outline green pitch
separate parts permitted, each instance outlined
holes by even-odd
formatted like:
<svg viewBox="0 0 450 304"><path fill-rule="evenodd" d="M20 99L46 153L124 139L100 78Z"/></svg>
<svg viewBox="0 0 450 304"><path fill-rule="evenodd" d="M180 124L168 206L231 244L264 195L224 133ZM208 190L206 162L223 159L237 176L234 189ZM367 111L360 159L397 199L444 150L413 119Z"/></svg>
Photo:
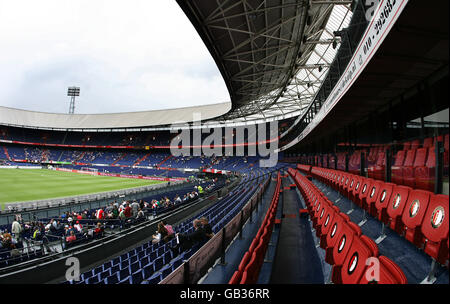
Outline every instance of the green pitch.
<svg viewBox="0 0 450 304"><path fill-rule="evenodd" d="M133 179L129 178L110 177L102 176L94 176L82 174L42 169L0 169L0 204L3 208L5 203L55 198L103 192L149 185L154 184L161 183L161 181Z"/></svg>

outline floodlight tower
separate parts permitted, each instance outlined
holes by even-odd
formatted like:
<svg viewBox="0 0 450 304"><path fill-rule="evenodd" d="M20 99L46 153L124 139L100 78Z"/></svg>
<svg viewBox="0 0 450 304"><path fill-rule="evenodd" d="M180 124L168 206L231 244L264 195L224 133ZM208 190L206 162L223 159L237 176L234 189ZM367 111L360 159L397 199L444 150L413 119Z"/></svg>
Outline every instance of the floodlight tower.
<svg viewBox="0 0 450 304"><path fill-rule="evenodd" d="M67 95L71 97L69 112L69 114L74 114L75 104L75 97L80 95L80 87L71 86L73 87L68 87L68 91Z"/></svg>

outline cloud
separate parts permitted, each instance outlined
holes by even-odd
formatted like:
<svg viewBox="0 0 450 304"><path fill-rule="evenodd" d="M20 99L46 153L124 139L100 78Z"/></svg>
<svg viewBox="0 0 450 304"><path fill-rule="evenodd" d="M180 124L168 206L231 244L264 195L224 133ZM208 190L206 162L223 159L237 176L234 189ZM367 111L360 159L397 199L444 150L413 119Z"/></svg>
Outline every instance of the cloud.
<svg viewBox="0 0 450 304"><path fill-rule="evenodd" d="M175 1L137 0L131 1L44 0L36 1L17 0L13 1L0 0L0 90L0 105L37 111L67 113L70 99L66 96L67 86L81 86L81 93L77 100L76 113L107 113L151 110L209 104L229 101L229 95L224 82L210 54L190 22Z"/></svg>

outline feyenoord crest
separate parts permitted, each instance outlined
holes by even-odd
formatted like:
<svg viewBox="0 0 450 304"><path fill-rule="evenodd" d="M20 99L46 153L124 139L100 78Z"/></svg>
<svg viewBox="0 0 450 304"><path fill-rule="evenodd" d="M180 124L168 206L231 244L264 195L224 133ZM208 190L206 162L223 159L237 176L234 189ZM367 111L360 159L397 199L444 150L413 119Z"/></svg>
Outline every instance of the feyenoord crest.
<svg viewBox="0 0 450 304"><path fill-rule="evenodd" d="M384 202L384 201L386 197L386 190L383 190L381 197L380 202Z"/></svg>
<svg viewBox="0 0 450 304"><path fill-rule="evenodd" d="M330 214L328 214L328 215L325 222L324 227L326 227L328 223L330 218Z"/></svg>
<svg viewBox="0 0 450 304"><path fill-rule="evenodd" d="M352 179L350 186L351 187L353 187L354 181L354 179Z"/></svg>
<svg viewBox="0 0 450 304"><path fill-rule="evenodd" d="M360 184L359 180L358 182L355 189L358 190Z"/></svg>
<svg viewBox="0 0 450 304"><path fill-rule="evenodd" d="M348 274L351 275L354 271L356 268L358 264L358 252L355 252L352 256L348 265Z"/></svg>
<svg viewBox="0 0 450 304"><path fill-rule="evenodd" d="M364 184L364 186L362 190L362 193L366 193L365 192L367 188L367 184Z"/></svg>
<svg viewBox="0 0 450 304"><path fill-rule="evenodd" d="M333 238L336 232L337 228L337 223L335 223L332 230L331 235L330 233L331 238Z"/></svg>
<svg viewBox="0 0 450 304"><path fill-rule="evenodd" d="M323 208L321 212L320 219L322 218L324 214L325 208Z"/></svg>
<svg viewBox="0 0 450 304"><path fill-rule="evenodd" d="M443 207L441 206L439 206L435 208L431 216L431 224L433 228L437 228L441 225L443 221L445 216L445 212Z"/></svg>
<svg viewBox="0 0 450 304"><path fill-rule="evenodd" d="M409 214L411 218L416 216L418 212L420 207L420 203L418 199L414 200L410 207Z"/></svg>
<svg viewBox="0 0 450 304"><path fill-rule="evenodd" d="M374 195L376 190L376 187L373 187L370 195L371 199Z"/></svg>
<svg viewBox="0 0 450 304"><path fill-rule="evenodd" d="M343 248L344 249L346 241L346 235L343 235L339 243L338 250L339 253L342 252Z"/></svg>
<svg viewBox="0 0 450 304"><path fill-rule="evenodd" d="M394 197L393 204L393 209L397 209L399 207L401 200L401 196L402 195L398 194Z"/></svg>

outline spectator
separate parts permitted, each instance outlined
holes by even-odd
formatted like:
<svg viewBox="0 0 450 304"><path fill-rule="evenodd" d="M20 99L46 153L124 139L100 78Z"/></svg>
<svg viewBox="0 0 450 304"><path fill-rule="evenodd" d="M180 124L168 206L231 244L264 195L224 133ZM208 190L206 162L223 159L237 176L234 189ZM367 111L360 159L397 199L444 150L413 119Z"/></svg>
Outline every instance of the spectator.
<svg viewBox="0 0 450 304"><path fill-rule="evenodd" d="M165 243L166 240L166 236L168 235L168 232L163 223L164 222L159 222L158 224L158 228L155 235L152 235L152 243L157 243L161 241L162 239Z"/></svg>
<svg viewBox="0 0 450 304"><path fill-rule="evenodd" d="M80 234L82 231L82 226L78 220L74 226L74 227Z"/></svg>
<svg viewBox="0 0 450 304"><path fill-rule="evenodd" d="M69 236L66 237L66 242L68 243L72 242L76 240L76 236L74 231L72 230L71 229Z"/></svg>
<svg viewBox="0 0 450 304"><path fill-rule="evenodd" d="M104 228L100 222L98 222L96 227L94 231L94 234L97 235L103 235L104 229Z"/></svg>
<svg viewBox="0 0 450 304"><path fill-rule="evenodd" d="M191 248L196 244L201 242L208 238L202 226L202 222L200 220L196 219L193 222L194 230L195 231L189 234L185 234L177 233L176 236L178 239L179 243L176 245L170 248L173 254L173 256L177 256L179 253Z"/></svg>
<svg viewBox="0 0 450 304"><path fill-rule="evenodd" d="M19 220L15 219L12 224L12 228L11 230L12 234L15 238L19 240L21 236L22 231L23 229L21 225L18 221Z"/></svg>
<svg viewBox="0 0 450 304"><path fill-rule="evenodd" d="M112 218L118 218L119 216L119 212L118 207L117 205L113 205L112 214Z"/></svg>
<svg viewBox="0 0 450 304"><path fill-rule="evenodd" d="M105 217L104 210L101 208L97 210L96 215L96 219L104 219Z"/></svg>
<svg viewBox="0 0 450 304"><path fill-rule="evenodd" d="M214 231L213 233L212 228L210 224L209 223L208 219L205 217L201 217L199 220L202 226L202 228L204 231L206 238L205 240L212 238L214 235Z"/></svg>
<svg viewBox="0 0 450 304"><path fill-rule="evenodd" d="M141 207L140 209L139 207L138 212L136 218L137 219L141 219L145 218L145 215Z"/></svg>
<svg viewBox="0 0 450 304"><path fill-rule="evenodd" d="M132 215L134 217L136 217L140 207L139 203L135 200L131 205Z"/></svg>
<svg viewBox="0 0 450 304"><path fill-rule="evenodd" d="M125 209L124 210L124 214L126 218L130 218L132 214L131 213L131 206L130 208L129 203L126 203Z"/></svg>

